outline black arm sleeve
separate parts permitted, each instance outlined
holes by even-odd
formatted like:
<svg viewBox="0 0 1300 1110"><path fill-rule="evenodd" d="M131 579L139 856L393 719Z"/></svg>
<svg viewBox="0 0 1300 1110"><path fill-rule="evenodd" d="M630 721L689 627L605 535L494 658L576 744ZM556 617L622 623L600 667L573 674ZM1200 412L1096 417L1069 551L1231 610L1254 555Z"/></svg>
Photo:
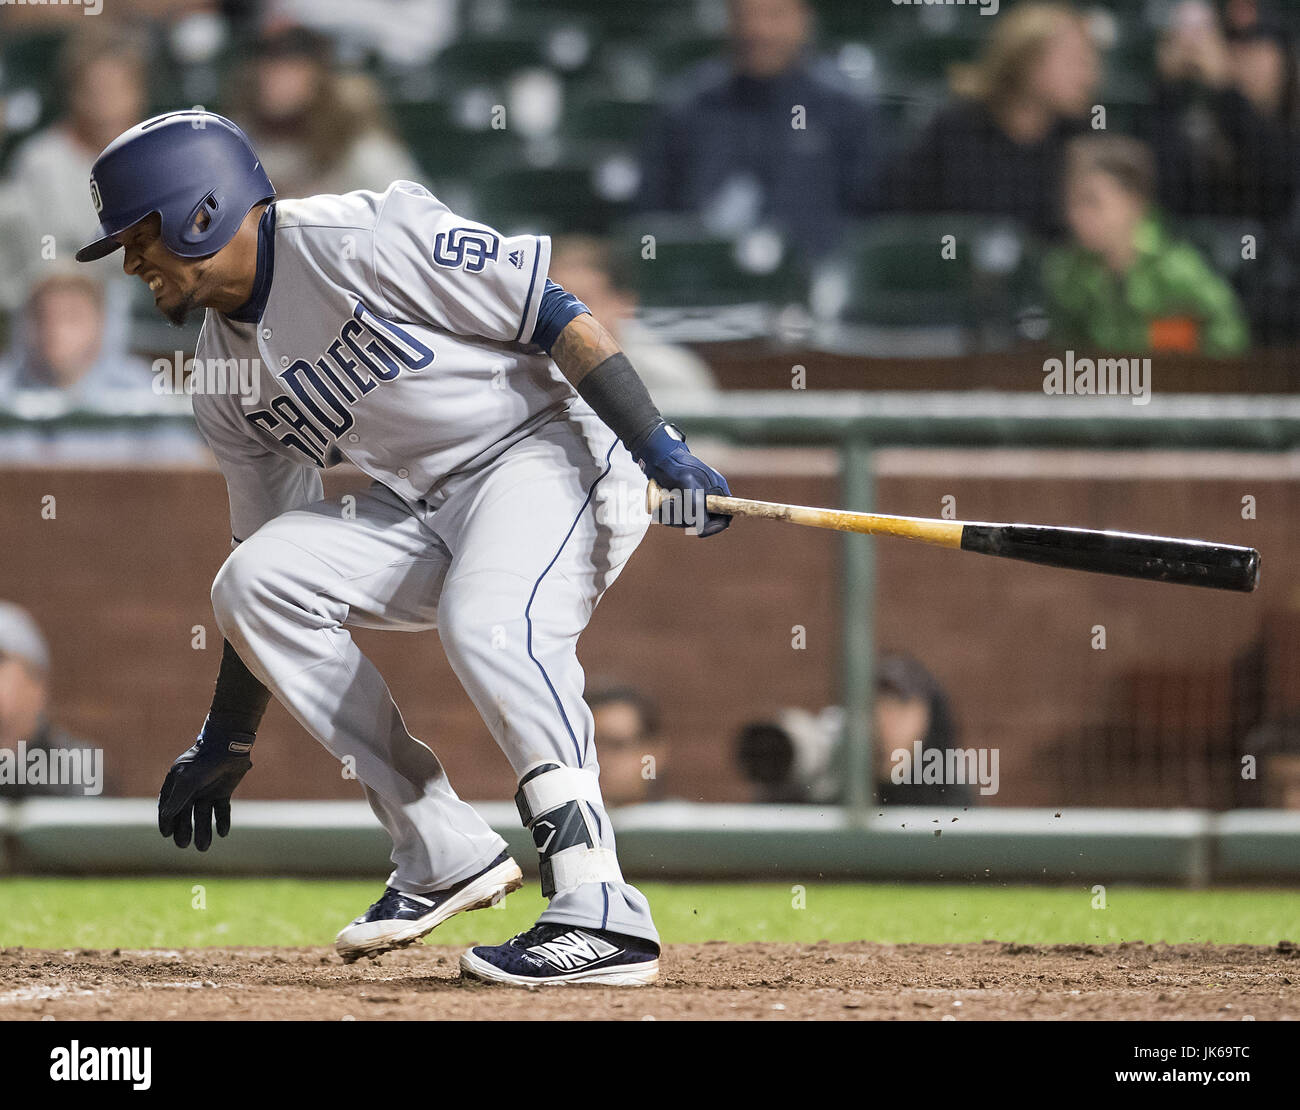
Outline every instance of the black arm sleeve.
<svg viewBox="0 0 1300 1110"><path fill-rule="evenodd" d="M606 359L581 379L576 388L578 392L607 426L614 431L627 448L634 452L650 434L663 422L663 418L626 355L621 352Z"/></svg>
<svg viewBox="0 0 1300 1110"><path fill-rule="evenodd" d="M248 669L229 642L224 640L223 653L213 699L207 721L224 731L255 734L270 700L270 692Z"/></svg>

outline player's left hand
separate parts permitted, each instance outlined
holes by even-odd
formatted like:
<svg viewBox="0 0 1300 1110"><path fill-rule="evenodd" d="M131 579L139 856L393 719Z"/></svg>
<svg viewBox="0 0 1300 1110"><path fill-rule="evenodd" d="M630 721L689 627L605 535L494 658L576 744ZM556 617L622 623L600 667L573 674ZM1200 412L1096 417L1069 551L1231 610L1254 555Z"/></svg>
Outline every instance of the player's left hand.
<svg viewBox="0 0 1300 1110"><path fill-rule="evenodd" d="M212 843L212 821L215 814L217 834L223 838L229 833L231 816L230 798L235 788L252 765L249 750L253 737L244 734L205 735L172 763L159 795L158 826L163 836L173 838L177 847L186 848L192 839L198 851L206 851Z"/></svg>
<svg viewBox="0 0 1300 1110"><path fill-rule="evenodd" d="M671 424L660 425L634 453L634 457L647 477L653 479L665 492L679 495L665 497L655 515L659 523L690 529L705 537L713 535L727 528L731 521L730 515L710 512L705 508L708 494L730 496L730 489L724 477L688 451L683 434Z"/></svg>

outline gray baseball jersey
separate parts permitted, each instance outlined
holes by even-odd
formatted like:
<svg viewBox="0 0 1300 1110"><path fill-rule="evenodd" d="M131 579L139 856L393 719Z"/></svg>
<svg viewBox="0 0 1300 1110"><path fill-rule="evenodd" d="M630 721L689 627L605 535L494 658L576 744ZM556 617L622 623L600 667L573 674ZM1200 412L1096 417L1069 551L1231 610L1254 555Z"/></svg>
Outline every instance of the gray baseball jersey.
<svg viewBox="0 0 1300 1110"><path fill-rule="evenodd" d="M477 470L565 407L582 402L545 353L529 346L546 277L551 244L546 236L502 237L482 225L461 219L417 183L397 182L384 193L363 192L277 202L273 284L260 322L242 324L210 309L197 346L200 365L233 359L260 363L258 404L250 405L232 391L194 395L194 416L229 480L233 534L240 540L276 514L320 497L319 469L345 458L406 500L440 501L440 488L450 477Z"/></svg>
<svg viewBox="0 0 1300 1110"><path fill-rule="evenodd" d="M399 181L387 190L277 202L266 265L272 276L260 320L243 323L209 309L197 352L201 365L258 360L255 398L231 391L194 394L194 414L227 479L234 548L213 585L217 622L247 665L328 750L351 765L394 844L391 886L417 893L444 889L483 869L505 845L471 808L457 797L432 751L409 734L382 678L353 642L347 626L437 630L452 667L520 779L551 902L542 919L658 939L645 898L620 876L610 822L600 798L592 718L585 704L576 643L595 606L645 534L644 479L626 450L532 340L551 250L547 237L507 237L456 216L420 185ZM322 498L321 469L347 458L376 481L348 508Z"/></svg>

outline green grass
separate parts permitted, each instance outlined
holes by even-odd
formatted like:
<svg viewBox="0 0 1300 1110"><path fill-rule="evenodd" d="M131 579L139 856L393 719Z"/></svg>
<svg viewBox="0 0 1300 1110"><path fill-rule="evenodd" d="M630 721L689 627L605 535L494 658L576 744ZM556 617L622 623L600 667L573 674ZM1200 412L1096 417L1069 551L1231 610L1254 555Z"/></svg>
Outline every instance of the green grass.
<svg viewBox="0 0 1300 1110"><path fill-rule="evenodd" d="M1300 942L1300 891L1238 890L1193 891L1112 886L1106 891L1106 909L1094 909L1091 889L1054 887L869 884L816 882L803 885L803 908L796 908L796 889L792 883L643 884L665 942L858 940L950 944L990 939L1029 944L1149 941L1272 944L1284 939ZM40 948L186 947L212 945L328 945L341 926L364 909L381 891L374 882L212 878L86 879L22 878L0 880L0 945ZM544 904L532 883L499 908L462 915L443 925L430 939L451 945L501 940L532 923Z"/></svg>

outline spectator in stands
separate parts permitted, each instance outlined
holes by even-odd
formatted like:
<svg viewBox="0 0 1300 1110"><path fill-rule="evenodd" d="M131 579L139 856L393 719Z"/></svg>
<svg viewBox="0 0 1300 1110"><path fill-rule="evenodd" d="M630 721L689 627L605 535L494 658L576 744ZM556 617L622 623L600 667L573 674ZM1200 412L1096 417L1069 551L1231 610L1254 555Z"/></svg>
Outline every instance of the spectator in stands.
<svg viewBox="0 0 1300 1110"><path fill-rule="evenodd" d="M1218 6L1224 28L1229 32L1250 30L1263 20L1277 21L1280 11L1293 6L1292 0L1218 0Z"/></svg>
<svg viewBox="0 0 1300 1110"><path fill-rule="evenodd" d="M596 749L600 760L602 793L608 806L630 805L661 799L663 795L661 777L666 748L659 736L659 713L655 702L639 689L629 686L598 687L584 697L594 717Z"/></svg>
<svg viewBox="0 0 1300 1110"><path fill-rule="evenodd" d="M81 271L58 270L36 282L31 289L19 330L21 337L12 355L0 362L0 403L11 402L15 393L33 391L62 394L76 408L94 408L126 399L153 401L152 378L150 364L119 349L110 349L105 341L105 297L102 285Z"/></svg>
<svg viewBox="0 0 1300 1110"><path fill-rule="evenodd" d="M1192 246L1171 239L1154 208L1155 166L1151 151L1135 138L1099 135L1079 138L1070 145L1064 203L1074 243L1050 254L1045 265L1045 279L1056 337L1062 344L1084 344L1119 353L1177 350L1216 356L1238 355L1248 347L1248 329L1235 293Z"/></svg>
<svg viewBox="0 0 1300 1110"><path fill-rule="evenodd" d="M49 719L49 652L44 638L30 614L13 603L0 601L0 798L98 794L104 790L103 754L52 724Z"/></svg>
<svg viewBox="0 0 1300 1110"><path fill-rule="evenodd" d="M1292 40L1282 25L1261 20L1223 34L1213 9L1203 0L1187 0L1177 8L1157 51L1159 82L1150 133L1158 158L1161 201L1168 210L1183 214L1247 217L1270 221L1287 215L1296 199L1300 166L1296 152L1298 112L1297 64Z"/></svg>
<svg viewBox="0 0 1300 1110"><path fill-rule="evenodd" d="M381 191L397 179L419 180L420 174L414 160L386 123L381 95L374 82L362 74L343 72L334 67L329 43L323 36L304 28L292 27L268 35L258 42L250 70L242 75L234 90L233 118L246 130L281 198L366 189Z"/></svg>
<svg viewBox="0 0 1300 1110"><path fill-rule="evenodd" d="M784 233L796 253L812 258L834 245L845 221L877 207L878 177L885 158L882 135L872 108L850 93L831 65L809 53L812 16L807 0L729 0L731 57L707 62L680 80L681 92L666 105L652 126L643 155L640 207L646 211L696 213L712 233L734 234L768 223Z"/></svg>
<svg viewBox="0 0 1300 1110"><path fill-rule="evenodd" d="M904 654L883 655L877 666L876 695L873 711L873 738L876 772L876 799L880 805L969 806L978 796L979 787L977 783L913 781L927 777L923 768L914 768L916 744L920 743L922 753L948 751L958 746L957 729L945 690L934 675L918 661Z"/></svg>
<svg viewBox="0 0 1300 1110"><path fill-rule="evenodd" d="M33 3L29 0L25 3L6 3L4 13L0 20L9 29L33 30L42 32L80 27L85 17L92 15L121 22L136 22L173 23L197 11L219 7L235 11L247 4L249 0L82 0L76 5L66 2Z"/></svg>
<svg viewBox="0 0 1300 1110"><path fill-rule="evenodd" d="M921 664L907 655L886 654L877 663L872 732L874 792L880 804L925 805L970 805L978 794L977 782L931 781L935 774L915 762L919 743L922 761L931 751L946 752L957 747L957 730L946 693L937 679ZM768 803L832 804L843 800L846 773L843 748L844 716L842 708L830 705L817 714L797 708L784 708L771 718L747 723L737 735L734 750L738 769L751 788L754 801ZM978 780L979 768L963 763L962 775Z"/></svg>
<svg viewBox="0 0 1300 1110"><path fill-rule="evenodd" d="M65 98L63 114L52 124L21 143L14 152L0 190L0 307L17 310L43 266L72 257L90 229L87 218L88 179L95 158L118 134L140 121L146 110L145 50L139 38L128 31L97 20L86 21L66 40L59 59L58 82ZM128 298L127 278L119 276L110 288L110 312L115 338L125 341Z"/></svg>
<svg viewBox="0 0 1300 1110"><path fill-rule="evenodd" d="M905 211L940 211L996 214L1019 218L1038 230L1059 230L1059 188L1063 151L1068 139L1086 129L1086 116L1094 102L1100 74L1099 56L1083 17L1067 5L1022 2L997 17L985 53L975 63L954 68L951 79L952 101L937 112L890 174L886 188L889 205Z"/></svg>
<svg viewBox="0 0 1300 1110"><path fill-rule="evenodd" d="M594 237L575 235L558 237L553 241L549 277L587 305L594 316L609 328L625 351L653 395L709 392L717 387L707 363L688 348L662 341L635 318L636 296L613 259L609 245Z"/></svg>

